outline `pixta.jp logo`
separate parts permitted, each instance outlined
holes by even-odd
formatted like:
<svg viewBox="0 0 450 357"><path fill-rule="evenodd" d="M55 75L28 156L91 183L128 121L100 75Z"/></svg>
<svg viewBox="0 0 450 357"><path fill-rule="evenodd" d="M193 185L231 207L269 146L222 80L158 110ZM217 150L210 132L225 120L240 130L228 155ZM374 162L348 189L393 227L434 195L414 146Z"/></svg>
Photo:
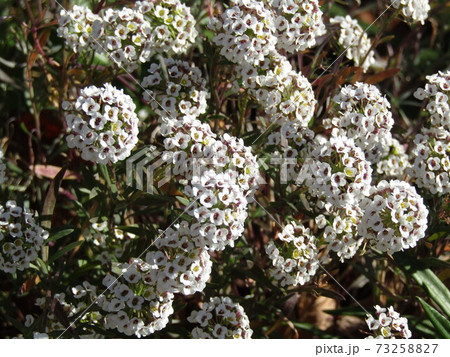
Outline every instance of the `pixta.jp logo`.
<svg viewBox="0 0 450 357"><path fill-rule="evenodd" d="M154 193L155 185L159 188L170 181L171 170L169 165L162 159L161 154L154 146L147 146L130 157L126 161L126 183L128 186L132 186L139 190L152 194ZM163 172L160 172L162 168Z"/></svg>

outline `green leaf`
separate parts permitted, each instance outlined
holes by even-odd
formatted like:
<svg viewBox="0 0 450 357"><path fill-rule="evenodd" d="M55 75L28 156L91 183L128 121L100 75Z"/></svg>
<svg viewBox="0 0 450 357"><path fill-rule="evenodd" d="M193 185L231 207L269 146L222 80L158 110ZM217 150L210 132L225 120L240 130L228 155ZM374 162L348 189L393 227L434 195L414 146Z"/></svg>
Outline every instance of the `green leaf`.
<svg viewBox="0 0 450 357"><path fill-rule="evenodd" d="M6 164L8 171L10 171L17 174L22 175L24 173L23 170L9 161L7 161Z"/></svg>
<svg viewBox="0 0 450 357"><path fill-rule="evenodd" d="M176 196L176 199L182 204L187 207L188 206L192 203L191 201L184 197L180 196Z"/></svg>
<svg viewBox="0 0 450 357"><path fill-rule="evenodd" d="M80 245L84 243L84 241L76 241L66 246L60 250L50 257L49 262L50 263L54 262L56 260L62 256L66 253L70 251Z"/></svg>
<svg viewBox="0 0 450 357"><path fill-rule="evenodd" d="M46 275L48 275L48 268L46 264L42 259L38 257L36 260L37 263L40 267L42 272Z"/></svg>
<svg viewBox="0 0 450 357"><path fill-rule="evenodd" d="M448 232L437 232L433 234L427 239L427 241L432 242L439 239L444 237L448 235Z"/></svg>
<svg viewBox="0 0 450 357"><path fill-rule="evenodd" d="M98 167L99 171L105 180L108 186L111 185L111 180L106 165L102 164L98 164Z"/></svg>
<svg viewBox="0 0 450 357"><path fill-rule="evenodd" d="M435 336L434 326L432 324L430 320L426 319L419 322L414 322L414 320L410 319L408 321L409 326L414 328L414 329L427 337L431 338Z"/></svg>
<svg viewBox="0 0 450 357"><path fill-rule="evenodd" d="M97 52L96 51L94 58L93 64L97 65L106 66L109 64L109 60L108 56L101 54Z"/></svg>
<svg viewBox="0 0 450 357"><path fill-rule="evenodd" d="M215 34L213 34L215 33L207 29L206 28L203 32L204 35L207 39L212 40Z"/></svg>
<svg viewBox="0 0 450 357"><path fill-rule="evenodd" d="M118 191L117 186L112 182L108 171L108 167L107 166L102 164L98 164L98 168L101 174L104 178L107 184L107 185L113 194L116 194Z"/></svg>
<svg viewBox="0 0 450 357"><path fill-rule="evenodd" d="M450 322L441 314L435 309L419 297L417 297L422 306L439 334L440 334L442 338L450 339Z"/></svg>
<svg viewBox="0 0 450 357"><path fill-rule="evenodd" d="M412 274L412 276L416 281L416 282L424 288L432 299L443 311L450 318L450 291L446 287L434 273L429 269L417 271Z"/></svg>
<svg viewBox="0 0 450 357"><path fill-rule="evenodd" d="M60 239L69 235L75 231L75 229L71 228L67 229L65 229L59 230L50 235L50 236L46 241L47 243L50 242Z"/></svg>
<svg viewBox="0 0 450 357"><path fill-rule="evenodd" d="M99 195L100 191L98 188L95 188L89 191L89 200L91 200Z"/></svg>
<svg viewBox="0 0 450 357"><path fill-rule="evenodd" d="M428 269L424 263L430 263L426 261L423 262L414 258L406 252L399 252L394 255L395 259L404 270L409 273L416 282L427 292L429 296L442 310L450 319L450 292L438 277L429 269Z"/></svg>

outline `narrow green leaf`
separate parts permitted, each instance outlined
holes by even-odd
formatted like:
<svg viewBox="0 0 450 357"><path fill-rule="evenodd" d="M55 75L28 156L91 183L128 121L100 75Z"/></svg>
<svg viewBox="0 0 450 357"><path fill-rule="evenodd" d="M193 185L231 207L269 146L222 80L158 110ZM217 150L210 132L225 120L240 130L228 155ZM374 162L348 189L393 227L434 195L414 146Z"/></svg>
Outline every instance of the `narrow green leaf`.
<svg viewBox="0 0 450 357"><path fill-rule="evenodd" d="M98 164L98 167L99 171L105 180L108 186L112 185L111 184L111 180L106 165L102 164Z"/></svg>
<svg viewBox="0 0 450 357"><path fill-rule="evenodd" d="M416 281L420 285L424 288L432 299L443 311L450 318L450 291L446 287L434 273L429 269L423 269L425 270L420 270L413 273L412 276Z"/></svg>
<svg viewBox="0 0 450 357"><path fill-rule="evenodd" d="M98 168L101 174L104 178L106 182L107 185L113 194L116 194L118 191L117 186L111 180L111 178L108 171L108 167L106 165L100 164L99 163Z"/></svg>
<svg viewBox="0 0 450 357"><path fill-rule="evenodd" d="M42 259L38 257L36 260L41 269L42 272L46 275L48 275L48 268L46 264Z"/></svg>
<svg viewBox="0 0 450 357"><path fill-rule="evenodd" d="M66 253L70 251L80 245L84 243L84 241L76 241L66 246L60 250L50 257L49 262L50 263L54 262L56 260L62 256Z"/></svg>
<svg viewBox="0 0 450 357"><path fill-rule="evenodd" d="M416 330L422 334L426 336L432 338L435 334L434 327L429 319L425 319L427 320L420 321L419 323L413 324L415 323L411 320L408 321L409 326L413 327L415 331Z"/></svg>
<svg viewBox="0 0 450 357"><path fill-rule="evenodd" d="M67 229L63 229L56 232L50 235L50 236L46 241L47 243L50 242L60 239L69 235L75 231L75 229L71 228Z"/></svg>
<svg viewBox="0 0 450 357"><path fill-rule="evenodd" d="M442 282L431 270L426 267L427 261L423 262L413 257L406 252L399 252L394 255L394 258L405 271L410 274L415 281L427 292L430 297L442 310L449 319L450 317L450 292L446 286Z"/></svg>
<svg viewBox="0 0 450 357"><path fill-rule="evenodd" d="M23 170L9 161L7 161L6 164L8 171L10 171L18 174L21 175L24 173Z"/></svg>
<svg viewBox="0 0 450 357"><path fill-rule="evenodd" d="M441 314L435 309L419 297L417 297L422 306L439 334L440 334L442 338L450 339L450 322Z"/></svg>
<svg viewBox="0 0 450 357"><path fill-rule="evenodd" d="M179 202L185 206L190 206L188 205L192 202L190 201L186 198L181 196L176 196L176 198Z"/></svg>
<svg viewBox="0 0 450 357"><path fill-rule="evenodd" d="M427 240L430 242L432 242L441 238L446 237L444 236L448 235L448 232L439 232L432 234Z"/></svg>
<svg viewBox="0 0 450 357"><path fill-rule="evenodd" d="M89 191L89 200L91 200L98 196L100 192L97 188L95 188Z"/></svg>

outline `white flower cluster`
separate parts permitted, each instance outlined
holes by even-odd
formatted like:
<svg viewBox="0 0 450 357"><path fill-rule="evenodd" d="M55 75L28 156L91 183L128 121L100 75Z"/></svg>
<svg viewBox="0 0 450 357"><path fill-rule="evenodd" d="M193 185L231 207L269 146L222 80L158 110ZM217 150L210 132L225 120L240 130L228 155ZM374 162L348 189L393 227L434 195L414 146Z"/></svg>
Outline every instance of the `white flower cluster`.
<svg viewBox="0 0 450 357"><path fill-rule="evenodd" d="M134 335L138 337L147 336L163 328L167 325L169 316L173 313L172 301L174 297L172 293L168 292L162 292L157 289L156 282L153 278L153 269L151 265L139 259L132 259L129 264L122 264L120 267L123 273L117 278L108 274L103 280L103 284L108 290L97 298L96 304L106 313L104 317L104 326L109 329L116 329L120 332L129 336Z"/></svg>
<svg viewBox="0 0 450 357"><path fill-rule="evenodd" d="M97 15L87 8L76 6L70 11L62 10L60 15L58 35L66 40L68 47L75 52L80 52L84 50L92 50L101 54L106 54L118 67L122 67L129 71L135 70L138 64L149 61L152 56L157 53L164 53L170 55L185 53L194 43L198 33L195 27L195 21L188 7L177 0L145 0L136 2L134 9L126 8L119 10L109 8Z"/></svg>
<svg viewBox="0 0 450 357"><path fill-rule="evenodd" d="M277 38L275 35L275 26L273 13L265 7L263 2L254 0L232 0L232 6L226 10L218 17L212 17L209 22L208 27L215 34L213 41L220 49L220 54L231 62L238 64L244 62L257 66L263 62L266 56L275 51L275 46L277 42Z"/></svg>
<svg viewBox="0 0 450 357"><path fill-rule="evenodd" d="M255 67L247 63L243 63L236 68L237 83L253 97L264 109L270 122L276 123L280 126L287 123L292 123L298 126L307 127L314 113L315 107L317 103L311 84L302 74L293 70L291 65L285 57L275 53L270 54L272 55L266 57L259 67ZM239 89L235 87L234 90Z"/></svg>
<svg viewBox="0 0 450 357"><path fill-rule="evenodd" d="M356 19L352 19L348 14L346 17L338 16L330 19L330 24L339 24L339 34L338 43L345 53L345 57L354 62L356 66L362 67L365 73L375 61L374 52L371 48L372 44L371 41Z"/></svg>
<svg viewBox="0 0 450 357"><path fill-rule="evenodd" d="M428 190L433 194L445 194L450 192L450 131L437 127L432 127L429 129L423 128L421 132L417 134L414 140L415 145L411 153L411 157L412 167L406 171L412 177L419 188L424 188Z"/></svg>
<svg viewBox="0 0 450 357"><path fill-rule="evenodd" d="M100 14L93 14L90 9L78 6L74 6L72 11L61 10L59 24L58 35L66 40L67 46L75 53L94 50L96 53L108 55L108 59L112 59L112 63L119 67L123 67L128 71L132 71L136 69L139 62L146 62L151 54L150 42L151 24L144 20L143 14L129 8L123 8L122 10L108 9Z"/></svg>
<svg viewBox="0 0 450 357"><path fill-rule="evenodd" d="M4 206L0 204L0 271L13 274L17 271L22 271L29 267L30 263L36 260L42 245L49 235L48 231L45 230L35 223L33 215L28 209L18 206L15 201L9 200Z"/></svg>
<svg viewBox="0 0 450 357"><path fill-rule="evenodd" d="M324 125L329 128L333 128L333 135L344 135L355 140L356 145L363 149L367 159L373 163L377 162L384 156L384 152L392 140L390 132L394 123L390 109L390 104L375 86L361 82L357 82L353 85L349 85L342 87L339 93L332 99L335 106L335 118L324 120Z"/></svg>
<svg viewBox="0 0 450 357"><path fill-rule="evenodd" d="M152 30L150 22L145 21L143 14L138 11L128 8L124 8L120 10L109 8L101 14L101 22L96 22L93 27L93 35L96 39L95 44L93 47L98 53L107 55L108 59L112 59L113 63L118 67L130 72L135 70L138 66L138 62L146 62L152 54L151 42L149 36Z"/></svg>
<svg viewBox="0 0 450 357"><path fill-rule="evenodd" d="M376 170L378 174L385 177L389 177L399 179L403 178L406 174L406 170L410 167L409 159L404 146L395 138L391 138L390 145L384 148L385 151L389 150L386 156L376 163Z"/></svg>
<svg viewBox="0 0 450 357"><path fill-rule="evenodd" d="M374 334L366 338L370 338L385 339L390 338L390 339L398 337L408 339L412 337L411 332L408 327L408 320L404 317L400 317L399 313L395 311L391 305L388 309L375 305L376 314L376 318L369 314L367 315L366 322L372 334Z"/></svg>
<svg viewBox="0 0 450 357"><path fill-rule="evenodd" d="M438 73L426 77L429 83L425 84L425 88L418 88L414 94L417 99L422 100L427 99L428 102L426 108L430 115L431 126L442 127L449 131L450 129L450 70L442 72L440 70Z"/></svg>
<svg viewBox="0 0 450 357"><path fill-rule="evenodd" d="M119 90L107 83L102 87L89 86L81 90L81 94L74 103L68 102L63 102L62 108L70 112L65 118L69 132L67 138L68 148L76 148L81 151L82 159L104 164L111 162L114 163L129 156L131 151L135 146L138 140L138 125L139 121L135 112L135 105L130 96L124 94L123 90Z"/></svg>
<svg viewBox="0 0 450 357"><path fill-rule="evenodd" d="M370 244L377 249L383 252L393 253L416 246L417 242L425 236L425 232L427 228L427 221L428 211L423 202L422 196L418 195L414 187L404 181L394 180L389 182L382 180L376 187L372 187L370 197L364 200L361 205L364 210L364 215L359 226L359 234L364 237L369 239Z"/></svg>
<svg viewBox="0 0 450 357"><path fill-rule="evenodd" d="M207 27L215 33L213 41L220 49L220 54L232 62L237 64L245 62L253 66L258 66L263 62L265 57L279 50L283 50L289 53L293 53L313 47L316 43L316 38L325 34L326 30L322 18L322 13L317 0L277 0L273 1L239 0L232 0L232 6L226 10L218 17L211 18Z"/></svg>
<svg viewBox="0 0 450 357"><path fill-rule="evenodd" d="M353 207L344 209L335 207L334 205L328 203L324 203L325 213L316 217L315 221L319 229L323 229L322 235L330 250L336 253L342 263L345 259L349 259L354 256L364 240L358 234L358 225L360 224L363 212L357 204Z"/></svg>
<svg viewBox="0 0 450 357"><path fill-rule="evenodd" d="M6 166L4 160L4 153L1 147L0 149L0 185L4 183L5 183L6 179Z"/></svg>
<svg viewBox="0 0 450 357"><path fill-rule="evenodd" d="M316 38L326 34L326 29L322 19L322 13L317 0L270 0L265 2L268 7L274 12L274 25L276 30L275 34L278 40L276 47L290 53L294 53L308 49L316 45Z"/></svg>
<svg viewBox="0 0 450 357"><path fill-rule="evenodd" d="M150 35L151 43L150 48L152 52L162 54L169 56L186 53L195 42L198 32L195 27L196 22L191 13L190 8L179 0L142 0L136 2L135 7L136 11L142 13L144 17L151 25L151 31Z"/></svg>
<svg viewBox="0 0 450 357"><path fill-rule="evenodd" d="M249 320L244 310L240 304L233 302L229 297L212 297L209 302L204 302L201 311L193 311L187 319L191 323L200 325L200 327L195 327L191 333L193 338L204 339L209 339L213 338L222 339L250 339L253 332L250 326Z"/></svg>
<svg viewBox="0 0 450 357"><path fill-rule="evenodd" d="M270 241L267 245L265 249L274 267L269 270L269 274L277 280L281 286L290 286L303 285L309 281L315 274L319 266L318 254L318 250L315 243L316 239L311 233L309 229L304 227L303 224L293 221L284 227L282 232L277 235L281 242L279 245L277 241Z"/></svg>
<svg viewBox="0 0 450 357"><path fill-rule="evenodd" d="M164 74L160 65L155 63L150 66L149 73L142 81L141 86L146 89L143 95L145 100L150 103L152 108L160 117L160 121L164 122L168 119L176 119L184 116L194 119L206 112L207 105L206 100L208 96L206 89L206 81L202 76L201 71L197 68L184 61L169 58L164 60L164 68L168 71Z"/></svg>
<svg viewBox="0 0 450 357"><path fill-rule="evenodd" d="M97 48L97 41L98 33L94 29L102 26L102 20L100 16L93 13L90 9L81 6L75 5L71 11L61 10L59 21L59 27L57 31L58 35L59 36L64 38L68 47L75 53L79 53L86 49Z"/></svg>
<svg viewBox="0 0 450 357"><path fill-rule="evenodd" d="M254 156L248 147L244 145L243 140L224 134L220 140L212 132L208 124L203 124L197 120L186 119L171 121L161 126L161 134L165 136L164 143L165 150L162 155L163 159L172 165L172 174L183 186L182 191L188 198L192 202L187 212L197 220L201 247L214 250L222 250L228 245L233 246L234 242L244 231L244 222L247 216L247 205L257 187L259 176L259 167Z"/></svg>
<svg viewBox="0 0 450 357"><path fill-rule="evenodd" d="M309 194L309 202L314 201L315 208L320 213L316 218L316 223L322 234L324 240L328 245L330 250L335 252L341 260L348 259L355 255L363 240L358 234L358 227L363 214L360 203L370 193L372 170L370 164L365 158L363 151L355 145L354 141L344 136L332 136L329 140L318 135L306 148L302 156L306 158L302 161L300 171L295 182L301 189Z"/></svg>
<svg viewBox="0 0 450 357"><path fill-rule="evenodd" d="M168 228L160 238L155 241L155 246L159 249L156 251L151 251L147 253L145 260L151 267L147 278L157 282L157 290L161 292L180 293L184 295L190 295L205 288L206 283L210 276L212 264L210 257L206 249L195 246L192 233L198 234L198 231L191 229L188 222L183 221L179 224L175 225L175 229Z"/></svg>
<svg viewBox="0 0 450 357"><path fill-rule="evenodd" d="M391 5L396 9L400 9L402 14L408 22L419 22L424 25L424 21L428 18L428 13L430 9L429 0L390 0Z"/></svg>
<svg viewBox="0 0 450 357"><path fill-rule="evenodd" d="M355 145L354 140L343 136L332 137L328 140L322 137L316 137L315 143L311 150L311 155L304 162L296 182L306 188L309 194L314 197L324 201L339 208L351 208L358 205L361 200L369 194L371 181L372 169L363 152L359 147Z"/></svg>

